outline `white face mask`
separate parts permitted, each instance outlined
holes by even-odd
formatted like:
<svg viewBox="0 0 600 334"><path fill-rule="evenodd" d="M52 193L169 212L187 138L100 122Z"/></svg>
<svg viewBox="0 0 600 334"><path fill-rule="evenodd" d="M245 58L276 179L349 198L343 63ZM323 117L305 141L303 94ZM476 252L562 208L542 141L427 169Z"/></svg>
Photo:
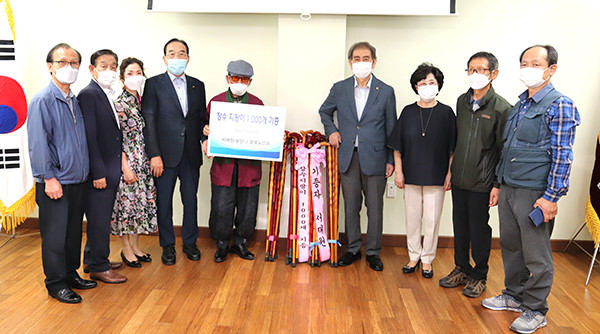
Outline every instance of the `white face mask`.
<svg viewBox="0 0 600 334"><path fill-rule="evenodd" d="M487 86L491 80L487 75L481 74L475 72L475 73L472 74L468 76L469 81L470 83L470 87L474 90L478 90L483 88Z"/></svg>
<svg viewBox="0 0 600 334"><path fill-rule="evenodd" d="M437 95L439 91L438 89L438 85L427 85L425 86L419 86L418 89L418 93L421 99L425 102L429 102L433 101L436 95Z"/></svg>
<svg viewBox="0 0 600 334"><path fill-rule="evenodd" d="M532 67L525 67L520 69L520 80L529 88L535 88L540 86L550 79L550 75L547 79L543 79L543 77L545 72L549 67L545 69L540 69Z"/></svg>
<svg viewBox="0 0 600 334"><path fill-rule="evenodd" d="M75 82L77 78L78 74L78 69L73 68L73 67L69 65L64 67L63 67L56 70L55 76L58 81L64 84L71 84Z"/></svg>
<svg viewBox="0 0 600 334"><path fill-rule="evenodd" d="M127 88L131 90L136 91L140 90L141 87L145 80L144 76L140 75L135 75L137 76L132 76L125 78L124 83Z"/></svg>
<svg viewBox="0 0 600 334"><path fill-rule="evenodd" d="M97 71L98 75L97 80L100 86L106 89L110 88L116 81L118 76L116 71L109 70L105 70L103 71Z"/></svg>
<svg viewBox="0 0 600 334"><path fill-rule="evenodd" d="M371 74L372 70L372 62L357 62L352 64L352 69L353 73L357 78L362 79L366 78Z"/></svg>
<svg viewBox="0 0 600 334"><path fill-rule="evenodd" d="M242 96L247 92L249 85L248 85L241 83L230 83L229 86L231 93L237 96Z"/></svg>

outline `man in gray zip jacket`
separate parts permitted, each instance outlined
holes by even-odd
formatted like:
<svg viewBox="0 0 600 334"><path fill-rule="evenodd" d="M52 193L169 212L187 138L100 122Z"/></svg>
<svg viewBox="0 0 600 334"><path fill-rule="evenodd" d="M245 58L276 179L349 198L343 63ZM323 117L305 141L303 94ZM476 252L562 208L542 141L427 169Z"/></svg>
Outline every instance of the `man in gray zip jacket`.
<svg viewBox="0 0 600 334"><path fill-rule="evenodd" d="M486 283L491 245L492 230L488 223L489 219L489 207L495 206L498 202L499 185L495 178L495 169L502 150L504 129L507 117L512 107L505 99L495 93L491 82L498 77L498 60L493 54L486 52L478 52L468 59L467 68L471 88L457 99L457 143L451 168L452 178L453 219L455 260L455 267L450 274L440 280L439 284L443 287L451 288L466 284L462 294L474 298L479 297L486 287ZM470 263L470 251L475 264L474 268Z"/></svg>

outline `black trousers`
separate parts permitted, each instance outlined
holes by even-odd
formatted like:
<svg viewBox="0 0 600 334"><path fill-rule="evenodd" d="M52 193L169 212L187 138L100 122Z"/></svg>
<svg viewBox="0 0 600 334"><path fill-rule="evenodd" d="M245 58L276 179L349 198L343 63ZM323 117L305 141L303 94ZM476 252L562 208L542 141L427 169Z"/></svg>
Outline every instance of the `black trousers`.
<svg viewBox="0 0 600 334"><path fill-rule="evenodd" d="M157 191L157 206L159 237L160 246L175 245L176 240L173 225L173 198L176 182L179 177L179 184L181 199L183 205L182 240L183 245L189 245L197 243L198 229L197 211L198 207L197 194L199 182L199 170L200 166L193 166L189 158L188 154L187 146L184 147L182 158L178 165L172 168L165 167L162 175L158 178L154 178Z"/></svg>
<svg viewBox="0 0 600 334"><path fill-rule="evenodd" d="M488 262L490 254L492 230L488 223L489 219L489 192L485 193L474 192L465 190L452 186L453 212L454 245L455 253L455 264L461 267L461 271L468 275L472 278L477 280L486 279L489 268ZM470 254L475 262L475 268L470 263Z"/></svg>
<svg viewBox="0 0 600 334"><path fill-rule="evenodd" d="M46 277L45 284L48 291L54 292L69 287L69 281L77 275L76 271L80 265L81 244L82 236L82 224L88 184L84 182L79 184L62 185L63 196L55 201L45 194L45 183L36 183L36 202L39 207L39 226L41 237L42 261L44 273Z"/></svg>
<svg viewBox="0 0 600 334"><path fill-rule="evenodd" d="M246 240L255 232L257 210L259 194L259 185L251 187L238 187L238 166L236 162L233 173L232 181L230 186L219 186L211 184L212 195L211 196L211 209L209 221L209 225L211 237L218 242L229 242L232 232L234 237L233 244L246 244ZM232 229L235 224L235 230Z"/></svg>
<svg viewBox="0 0 600 334"><path fill-rule="evenodd" d="M109 259L110 251L110 233L112 214L117 191L117 187L111 188L95 189L90 182L86 204L87 234L87 240L84 252L84 264L89 265L90 272L103 272L110 269Z"/></svg>

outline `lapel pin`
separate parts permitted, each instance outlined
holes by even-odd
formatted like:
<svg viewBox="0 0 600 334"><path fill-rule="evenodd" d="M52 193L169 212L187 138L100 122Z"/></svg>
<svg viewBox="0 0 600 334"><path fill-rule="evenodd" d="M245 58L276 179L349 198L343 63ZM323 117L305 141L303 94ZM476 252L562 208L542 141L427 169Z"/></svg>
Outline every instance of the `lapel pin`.
<svg viewBox="0 0 600 334"><path fill-rule="evenodd" d="M380 87L376 87L376 90L380 89L378 88Z"/></svg>

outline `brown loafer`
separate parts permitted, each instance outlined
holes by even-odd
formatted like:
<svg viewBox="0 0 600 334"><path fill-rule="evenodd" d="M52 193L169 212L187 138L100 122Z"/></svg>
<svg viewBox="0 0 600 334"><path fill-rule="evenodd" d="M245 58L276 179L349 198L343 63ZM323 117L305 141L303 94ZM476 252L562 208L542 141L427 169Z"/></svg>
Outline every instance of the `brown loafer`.
<svg viewBox="0 0 600 334"><path fill-rule="evenodd" d="M122 267L123 265L123 263L121 262L109 262L110 269L118 269Z"/></svg>
<svg viewBox="0 0 600 334"><path fill-rule="evenodd" d="M108 270L104 272L94 272L90 273L90 278L94 280L99 280L104 282L113 284L120 283L127 281L126 277L117 273L111 269Z"/></svg>
<svg viewBox="0 0 600 334"><path fill-rule="evenodd" d="M122 267L123 263L121 262L109 262L110 269L118 269ZM84 273L88 273L90 272L89 267L89 265L85 264L83 264L83 271Z"/></svg>

